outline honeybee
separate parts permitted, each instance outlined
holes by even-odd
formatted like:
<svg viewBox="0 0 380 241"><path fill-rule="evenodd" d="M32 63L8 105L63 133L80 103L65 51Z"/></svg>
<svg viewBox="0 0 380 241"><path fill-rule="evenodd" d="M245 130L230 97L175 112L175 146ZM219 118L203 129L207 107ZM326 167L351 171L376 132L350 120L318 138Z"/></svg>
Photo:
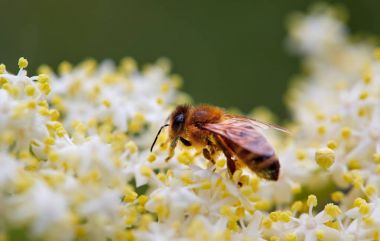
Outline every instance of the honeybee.
<svg viewBox="0 0 380 241"><path fill-rule="evenodd" d="M182 142L186 146L192 146L201 150L205 158L214 164L216 156L223 152L227 160L227 166L231 177L237 169L246 166L260 177L269 180L277 180L279 175L280 165L279 161L272 146L261 133L259 129L273 128L280 131L287 132L285 129L256 120L241 116L227 114L220 108L208 105L203 105L195 107L188 105L178 105L169 117L169 123L162 126L158 132L154 141L151 147L152 151L158 137L163 128L169 127L169 139L170 145L167 160L173 157L178 141Z"/></svg>

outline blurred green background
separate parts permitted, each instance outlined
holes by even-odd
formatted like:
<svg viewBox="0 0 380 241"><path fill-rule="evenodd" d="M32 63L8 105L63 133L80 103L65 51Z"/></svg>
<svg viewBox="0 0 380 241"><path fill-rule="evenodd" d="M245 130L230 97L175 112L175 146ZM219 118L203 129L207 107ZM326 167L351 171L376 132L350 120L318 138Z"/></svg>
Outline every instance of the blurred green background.
<svg viewBox="0 0 380 241"><path fill-rule="evenodd" d="M16 71L18 57L23 56L29 59L30 65L29 70L33 72L40 64L46 63L55 68L63 59L76 63L88 57L93 57L99 60L110 58L117 61L126 56L132 56L142 63L151 62L162 56L170 58L175 66L173 71L183 76L185 81L184 90L190 94L197 103L208 103L225 107L237 107L248 112L252 107L265 105L282 117L286 117L286 109L283 100L288 81L299 70L299 60L287 52L284 46L285 31L285 19L292 12L298 10L304 11L316 1L297 0L204 1L146 0L135 1L123 0L102 1L98 0L70 1L39 0L7 1L1 0L0 62L5 63L10 70ZM350 13L349 27L354 32L380 33L380 1L372 0L348 0L344 1L326 1L330 3L344 3Z"/></svg>

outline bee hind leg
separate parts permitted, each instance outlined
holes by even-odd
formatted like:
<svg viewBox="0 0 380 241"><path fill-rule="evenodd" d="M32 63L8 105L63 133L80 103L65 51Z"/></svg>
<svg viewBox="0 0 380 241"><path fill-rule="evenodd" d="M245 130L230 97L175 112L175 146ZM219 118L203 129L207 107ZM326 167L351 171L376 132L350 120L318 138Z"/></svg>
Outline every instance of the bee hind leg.
<svg viewBox="0 0 380 241"><path fill-rule="evenodd" d="M227 156L226 154L227 160L227 168L228 168L231 180L233 179L233 176L236 170L237 170L236 161L231 158L232 157L227 157ZM237 184L239 185L240 188L243 185L239 180Z"/></svg>
<svg viewBox="0 0 380 241"><path fill-rule="evenodd" d="M215 160L214 160L210 151L206 148L204 148L202 152L204 157L208 160L213 164L215 164Z"/></svg>
<svg viewBox="0 0 380 241"><path fill-rule="evenodd" d="M219 146L224 154L227 160L227 167L231 180L232 180L234 174L238 167L236 166L236 162L237 161L233 160L232 155L229 149L223 143L223 139L222 141L219 137L218 142ZM242 184L239 180L238 184L241 188Z"/></svg>

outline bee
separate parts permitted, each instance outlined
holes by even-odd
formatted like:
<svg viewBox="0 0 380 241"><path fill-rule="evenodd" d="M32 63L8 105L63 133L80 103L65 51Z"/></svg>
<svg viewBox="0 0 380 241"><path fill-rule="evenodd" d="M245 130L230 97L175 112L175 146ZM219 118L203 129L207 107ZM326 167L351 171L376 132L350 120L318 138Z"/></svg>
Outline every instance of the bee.
<svg viewBox="0 0 380 241"><path fill-rule="evenodd" d="M241 116L227 114L220 108L208 105L195 106L185 105L178 105L169 117L169 123L162 126L159 130L151 147L152 151L157 139L163 128L169 127L169 154L166 160L172 159L178 141L182 142L185 146L191 146L201 150L205 158L215 164L215 158L221 151L227 159L227 167L231 176L239 169L246 166L260 177L269 180L278 180L280 168L279 160L272 146L261 133L259 129L273 128L280 131L287 132L285 129L256 120Z"/></svg>

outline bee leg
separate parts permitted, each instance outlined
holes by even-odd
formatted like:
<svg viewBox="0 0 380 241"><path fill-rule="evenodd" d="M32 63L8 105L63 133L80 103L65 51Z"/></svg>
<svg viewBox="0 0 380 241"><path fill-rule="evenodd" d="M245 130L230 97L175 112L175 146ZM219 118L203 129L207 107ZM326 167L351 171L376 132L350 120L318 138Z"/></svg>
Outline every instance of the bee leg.
<svg viewBox="0 0 380 241"><path fill-rule="evenodd" d="M222 141L219 137L217 144L218 142L219 146L223 152L227 160L227 168L229 172L230 177L232 180L233 175L237 169L235 162L236 161L232 159L232 155L229 149L223 143L223 139ZM241 181L240 183L239 181L238 184L241 188L242 184Z"/></svg>
<svg viewBox="0 0 380 241"><path fill-rule="evenodd" d="M203 156L208 160L212 162L212 164L215 164L215 161L212 156L211 152L206 148L204 148L203 151Z"/></svg>
<svg viewBox="0 0 380 241"><path fill-rule="evenodd" d="M188 146L188 147L192 145L191 142L182 137L179 137L180 141L186 146Z"/></svg>
<svg viewBox="0 0 380 241"><path fill-rule="evenodd" d="M233 179L233 175L237 169L236 165L234 160L230 157L228 158L227 156L227 165L230 175L231 179ZM239 180L238 183L237 183L239 187L243 187L241 186L243 185Z"/></svg>
<svg viewBox="0 0 380 241"><path fill-rule="evenodd" d="M234 160L232 160L232 158L227 156L227 167L229 171L229 173L231 177L231 179L236 170L236 166Z"/></svg>
<svg viewBox="0 0 380 241"><path fill-rule="evenodd" d="M171 143L169 149L169 153L168 158L167 156L165 160L166 162L169 161L174 155L174 151L176 147L178 138L175 138Z"/></svg>

